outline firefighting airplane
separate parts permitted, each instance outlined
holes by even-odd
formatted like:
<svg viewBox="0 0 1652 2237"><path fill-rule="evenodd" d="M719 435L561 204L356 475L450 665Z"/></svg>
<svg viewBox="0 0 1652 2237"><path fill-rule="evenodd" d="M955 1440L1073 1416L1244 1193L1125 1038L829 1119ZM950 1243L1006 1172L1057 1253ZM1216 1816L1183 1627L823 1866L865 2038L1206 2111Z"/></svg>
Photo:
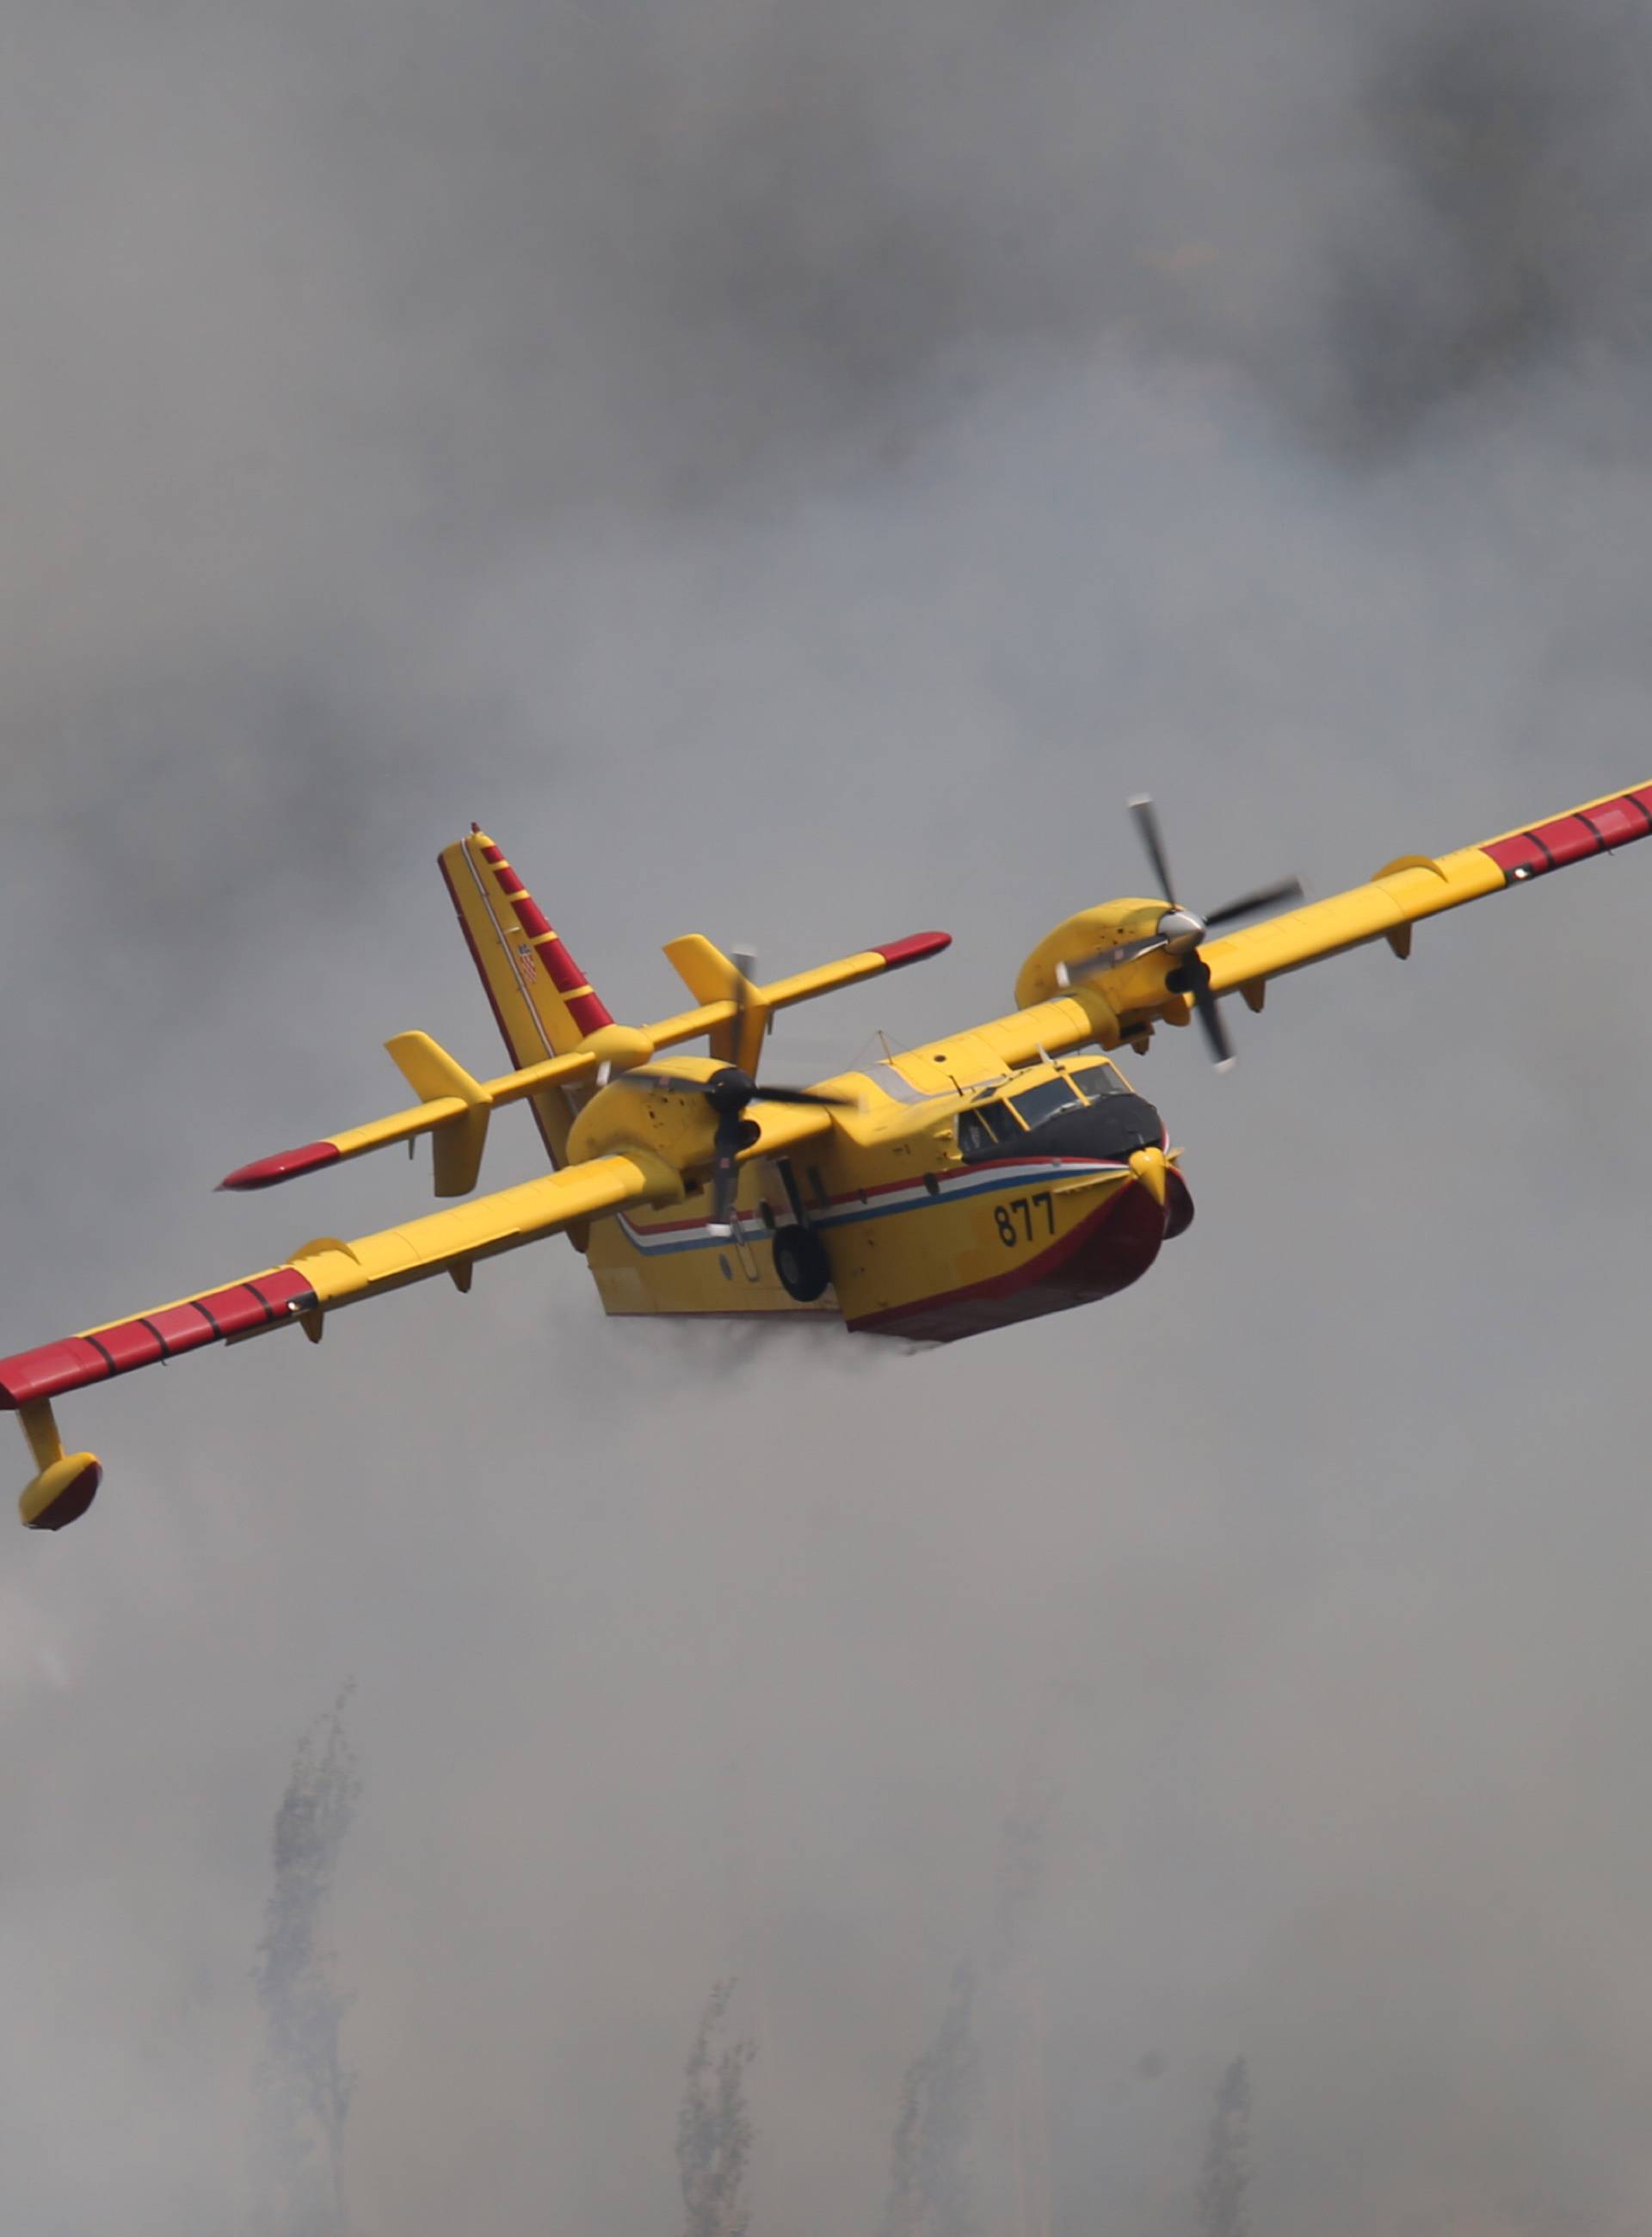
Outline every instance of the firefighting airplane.
<svg viewBox="0 0 1652 2237"><path fill-rule="evenodd" d="M1352 890L1213 937L1220 927L1301 897L1292 879L1202 915L1179 900L1151 802L1132 803L1160 891L1080 911L1053 931L1023 963L1010 1014L804 1088L755 1084L763 1037L776 1011L936 954L950 936L924 933L765 985L698 934L665 947L695 1006L642 1029L616 1024L500 851L480 829L443 850L439 865L514 1066L480 1082L423 1033L402 1033L387 1047L419 1100L411 1109L239 1168L221 1185L257 1190L427 1132L438 1198L466 1198L476 1184L492 1111L527 1101L553 1167L542 1178L349 1243L325 1237L245 1279L0 1361L0 1406L17 1410L37 1470L19 1501L26 1526L56 1531L86 1512L102 1480L96 1455L63 1450L52 1406L63 1395L220 1341L235 1343L294 1322L314 1341L337 1308L443 1272L468 1291L476 1262L561 1232L585 1256L608 1314L837 1316L849 1330L945 1342L1113 1295L1138 1279L1193 1219L1193 1200L1159 1115L1116 1068L1114 1050L1146 1051L1156 1025L1200 1021L1219 1064L1232 1061L1219 996L1236 990L1259 1013L1270 979L1380 937L1406 958L1415 921L1652 835L1652 783L1442 857L1403 856ZM660 1055L705 1035L710 1057Z"/></svg>

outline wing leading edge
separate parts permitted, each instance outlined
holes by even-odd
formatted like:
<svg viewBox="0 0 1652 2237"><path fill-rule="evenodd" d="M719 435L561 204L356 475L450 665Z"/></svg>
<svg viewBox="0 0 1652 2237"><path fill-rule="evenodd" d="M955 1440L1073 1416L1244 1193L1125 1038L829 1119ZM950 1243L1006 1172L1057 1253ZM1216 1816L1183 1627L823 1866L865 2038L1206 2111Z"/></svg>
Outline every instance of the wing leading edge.
<svg viewBox="0 0 1652 2237"><path fill-rule="evenodd" d="M318 1337L325 1312L444 1272L467 1289L473 1264L548 1237L572 1224L638 1204L669 1202L681 1193L680 1176L646 1151L598 1158L354 1241L319 1238L294 1253L289 1262L223 1286L0 1360L0 1409L18 1411L39 1471L20 1501L23 1520L30 1528L56 1529L89 1507L102 1472L91 1454L64 1455L51 1414L51 1401L63 1395L217 1343L237 1341L295 1321Z"/></svg>
<svg viewBox="0 0 1652 2237"><path fill-rule="evenodd" d="M1211 941L1199 950L1217 992L1254 987L1266 980L1383 936L1404 954L1409 947L1409 927L1416 921L1652 835L1652 783L1604 797L1559 815L1437 858L1404 857L1389 865L1367 884Z"/></svg>
<svg viewBox="0 0 1652 2237"><path fill-rule="evenodd" d="M1404 957L1416 921L1652 836L1652 782L1609 794L1558 815L1439 857L1406 856L1390 863L1365 885L1199 943L1197 953L1216 994L1241 991L1252 1006L1260 1008L1268 980L1383 937ZM1064 960L1150 931L1164 903L1143 901L1107 905L1069 919L1033 952L1017 980L1017 1010L1003 1018L914 1053L902 1061L921 1074L942 1055L979 1079L1094 1040L1107 1047L1137 1040L1160 1021L1186 1025L1193 1013L1176 959L1160 947L1066 984L1060 974Z"/></svg>

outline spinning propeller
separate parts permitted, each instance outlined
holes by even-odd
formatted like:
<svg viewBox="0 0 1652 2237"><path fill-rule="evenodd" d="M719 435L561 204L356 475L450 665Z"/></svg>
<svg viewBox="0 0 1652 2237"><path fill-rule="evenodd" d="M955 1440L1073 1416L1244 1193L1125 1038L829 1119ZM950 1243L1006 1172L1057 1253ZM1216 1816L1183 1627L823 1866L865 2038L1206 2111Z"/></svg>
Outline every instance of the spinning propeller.
<svg viewBox="0 0 1652 2237"><path fill-rule="evenodd" d="M709 1231L727 1235L732 1232L730 1216L737 1182L737 1153L757 1140L760 1130L743 1115L754 1099L781 1105L853 1108L852 1099L809 1088L788 1086L758 1086L751 1072L731 1062L703 1080L643 1066L616 1074L616 1084L700 1096L710 1104L716 1117L710 1182L712 1199ZM737 1052L746 1048L750 1022L751 974L756 964L753 954L735 951L730 959L734 967L732 1045Z"/></svg>
<svg viewBox="0 0 1652 2237"><path fill-rule="evenodd" d="M1176 959L1176 969L1166 977L1171 991L1190 994L1219 1068L1226 1068L1234 1059L1209 973L1198 951L1207 934L1218 927L1303 895L1302 882L1292 877L1252 892L1203 915L1173 901L1159 921L1154 934L1058 967L1057 981L1067 986L1162 949ZM1148 796L1139 796L1128 803L1163 894L1172 897L1175 890L1153 802Z"/></svg>

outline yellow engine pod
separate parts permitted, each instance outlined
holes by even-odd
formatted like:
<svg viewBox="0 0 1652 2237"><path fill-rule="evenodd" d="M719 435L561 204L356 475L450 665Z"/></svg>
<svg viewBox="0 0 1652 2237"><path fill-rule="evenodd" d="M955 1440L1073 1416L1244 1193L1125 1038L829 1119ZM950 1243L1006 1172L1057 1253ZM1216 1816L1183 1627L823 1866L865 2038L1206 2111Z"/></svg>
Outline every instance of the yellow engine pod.
<svg viewBox="0 0 1652 2237"><path fill-rule="evenodd" d="M692 1091L692 1082L707 1080L724 1067L713 1059L677 1057L668 1066L650 1066L651 1074L679 1078L685 1082L684 1092L656 1085L653 1079L633 1083L622 1077L595 1093L577 1115L568 1136L567 1152L571 1163L636 1148L651 1151L664 1163L679 1170L708 1165L712 1158L716 1118L708 1099Z"/></svg>
<svg viewBox="0 0 1652 2237"><path fill-rule="evenodd" d="M1072 915L1048 934L1024 961L1014 985L1017 1009L1026 1009L1060 997L1067 992L1057 977L1058 967L1136 940L1152 938L1167 906L1166 901L1138 898L1111 901Z"/></svg>

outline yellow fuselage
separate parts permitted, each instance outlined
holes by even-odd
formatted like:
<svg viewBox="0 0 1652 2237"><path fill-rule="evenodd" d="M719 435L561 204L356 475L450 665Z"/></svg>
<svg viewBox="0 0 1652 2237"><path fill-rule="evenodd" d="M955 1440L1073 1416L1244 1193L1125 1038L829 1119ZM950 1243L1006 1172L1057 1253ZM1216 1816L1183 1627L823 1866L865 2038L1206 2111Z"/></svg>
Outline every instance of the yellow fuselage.
<svg viewBox="0 0 1652 2237"><path fill-rule="evenodd" d="M830 1314L857 1330L942 1341L1110 1295L1147 1270L1165 1237L1192 1217L1184 1183L1165 1163L1158 1115L1127 1092L1123 1100L1151 1121L1090 1143L1080 1081L1100 1062L1045 1063L971 1078L955 1069L965 1052L938 1044L820 1084L842 1102L827 1128L793 1147L759 1141L745 1154L730 1234L711 1227L710 1191L702 1186L669 1206L634 1209L591 1231L588 1259L611 1315ZM693 1097L618 1085L586 1110L575 1131L608 1150L624 1138L694 1158L696 1129L703 1145L710 1123ZM817 1235L829 1261L831 1285L816 1303L789 1296L776 1269L774 1235L796 1223ZM1030 1091L1061 1080L1076 1102L1057 1145L1044 1126L1023 1130L1016 1108ZM979 1125L968 1113L993 1111L1002 1138L982 1149ZM1098 1125L1123 1107L1118 1100L1091 1095ZM716 1067L691 1059L673 1068L685 1076L707 1076ZM764 1118L760 1091L751 1117Z"/></svg>

